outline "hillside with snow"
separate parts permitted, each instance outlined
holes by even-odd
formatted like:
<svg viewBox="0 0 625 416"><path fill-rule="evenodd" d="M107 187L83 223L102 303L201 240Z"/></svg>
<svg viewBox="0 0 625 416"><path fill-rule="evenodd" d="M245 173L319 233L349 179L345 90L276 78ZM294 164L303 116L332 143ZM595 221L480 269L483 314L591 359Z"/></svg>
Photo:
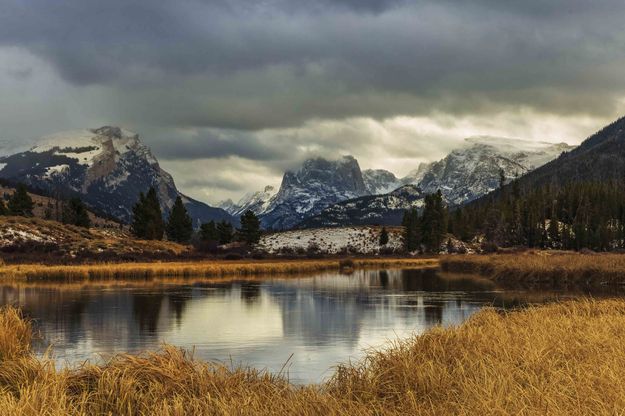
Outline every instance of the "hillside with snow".
<svg viewBox="0 0 625 416"><path fill-rule="evenodd" d="M267 234L262 237L257 248L272 254L308 253L339 254L377 254L381 252L400 252L402 249L401 228L395 227L388 227L389 241L385 246L380 246L379 241L381 227L367 226L363 227L320 228L288 231Z"/></svg>

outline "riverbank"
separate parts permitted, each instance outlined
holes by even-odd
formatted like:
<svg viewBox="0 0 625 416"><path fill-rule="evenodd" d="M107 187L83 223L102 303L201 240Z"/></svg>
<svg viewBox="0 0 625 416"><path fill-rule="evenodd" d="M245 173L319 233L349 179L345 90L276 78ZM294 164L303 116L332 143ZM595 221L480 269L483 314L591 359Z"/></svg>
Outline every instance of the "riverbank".
<svg viewBox="0 0 625 416"><path fill-rule="evenodd" d="M476 274L504 283L518 284L545 284L557 287L573 284L579 284L593 286L621 284L625 283L625 255L619 254L583 254L568 252L534 252L528 253L492 255L485 256L479 255L449 256L441 257L440 261L441 269L446 272Z"/></svg>
<svg viewBox="0 0 625 416"><path fill-rule="evenodd" d="M337 258L333 259L307 260L253 260L235 261L211 260L196 262L109 263L77 265L51 266L37 264L11 265L0 266L0 278L34 281L75 282L93 280L122 280L149 279L155 277L214 277L266 275L292 273L307 273L320 271L339 270L347 271L355 269L368 268L407 268L438 267L438 259L434 258Z"/></svg>
<svg viewBox="0 0 625 416"><path fill-rule="evenodd" d="M73 369L57 369L50 359L35 357L30 348L32 325L11 307L0 312L0 414L30 414L67 415L90 414L141 414L164 415L201 414L337 414L416 414L433 415L456 414L615 414L625 408L625 344L620 337L625 331L625 301L595 301L585 300L531 308L509 313L500 313L490 309L478 313L460 327L446 329L436 328L420 336L396 342L384 351L371 351L361 363L337 367L331 380L321 385L293 386L282 375L273 375L251 369L231 369L193 359L191 355L173 347L165 347L161 352L137 356L120 354L101 367L87 364Z"/></svg>

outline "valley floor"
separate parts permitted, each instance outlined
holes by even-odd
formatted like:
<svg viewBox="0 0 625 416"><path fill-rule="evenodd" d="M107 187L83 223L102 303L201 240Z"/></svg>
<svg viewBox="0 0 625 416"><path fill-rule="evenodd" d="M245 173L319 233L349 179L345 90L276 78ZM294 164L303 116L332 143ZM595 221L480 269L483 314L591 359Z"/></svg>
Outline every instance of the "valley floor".
<svg viewBox="0 0 625 416"><path fill-rule="evenodd" d="M621 414L625 408L625 344L622 339L625 328L625 300L596 301L586 300L536 307L505 313L484 309L459 327L433 329L422 335L395 342L384 351L370 351L362 362L339 366L330 380L322 385L295 386L282 376L244 368L227 368L216 364L194 360L190 353L166 345L160 352L139 355L117 355L101 367L87 363L79 367L59 369L51 359L35 357L30 347L33 334L30 322L12 307L0 311L0 415L68 415L99 414L202 415L206 414L277 415L374 415L420 414L425 415L470 414L568 415L595 414Z"/></svg>

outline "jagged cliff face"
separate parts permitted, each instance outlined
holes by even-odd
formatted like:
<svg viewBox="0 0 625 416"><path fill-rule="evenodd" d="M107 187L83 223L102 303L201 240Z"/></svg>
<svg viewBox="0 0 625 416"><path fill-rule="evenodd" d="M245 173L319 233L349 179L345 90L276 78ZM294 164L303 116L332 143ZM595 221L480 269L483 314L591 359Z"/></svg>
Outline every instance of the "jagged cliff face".
<svg viewBox="0 0 625 416"><path fill-rule="evenodd" d="M315 215L325 208L335 203L368 194L358 162L352 156L346 156L336 161L329 161L321 158L306 160L300 170L285 172L280 189L270 200L265 211L260 214L262 224L267 228L280 229L291 228L308 216Z"/></svg>
<svg viewBox="0 0 625 416"><path fill-rule="evenodd" d="M146 192L151 186L156 189L164 212L168 212L179 193L171 176L160 167L157 160L146 145L141 142L138 135L117 127L106 126L98 129L89 129L60 133L44 137L31 150L0 159L0 177L26 183L31 186L51 192L79 195L92 208L124 221L130 221L132 214L132 207L137 200L139 192ZM217 209L182 195L188 209L195 221L195 225L210 219L230 219L230 215L221 209Z"/></svg>

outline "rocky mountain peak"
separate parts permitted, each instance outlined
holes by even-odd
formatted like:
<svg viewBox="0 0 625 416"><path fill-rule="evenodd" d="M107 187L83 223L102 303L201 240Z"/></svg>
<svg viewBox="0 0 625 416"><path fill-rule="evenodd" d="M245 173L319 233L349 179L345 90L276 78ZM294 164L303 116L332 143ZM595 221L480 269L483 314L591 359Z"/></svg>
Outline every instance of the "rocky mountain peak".
<svg viewBox="0 0 625 416"><path fill-rule="evenodd" d="M92 208L124 221L130 221L132 214L132 207L137 200L139 192L145 192L151 187L156 188L164 213L168 212L177 196L182 194L178 191L170 174L162 170L148 146L141 142L138 134L113 126L105 126L98 128L63 132L43 137L31 150L2 158L1 162L0 177L18 182L23 182L35 188L50 192L61 192L67 195L78 195ZM228 220L232 218L224 211L212 207L184 196L190 215L198 222L213 218Z"/></svg>

